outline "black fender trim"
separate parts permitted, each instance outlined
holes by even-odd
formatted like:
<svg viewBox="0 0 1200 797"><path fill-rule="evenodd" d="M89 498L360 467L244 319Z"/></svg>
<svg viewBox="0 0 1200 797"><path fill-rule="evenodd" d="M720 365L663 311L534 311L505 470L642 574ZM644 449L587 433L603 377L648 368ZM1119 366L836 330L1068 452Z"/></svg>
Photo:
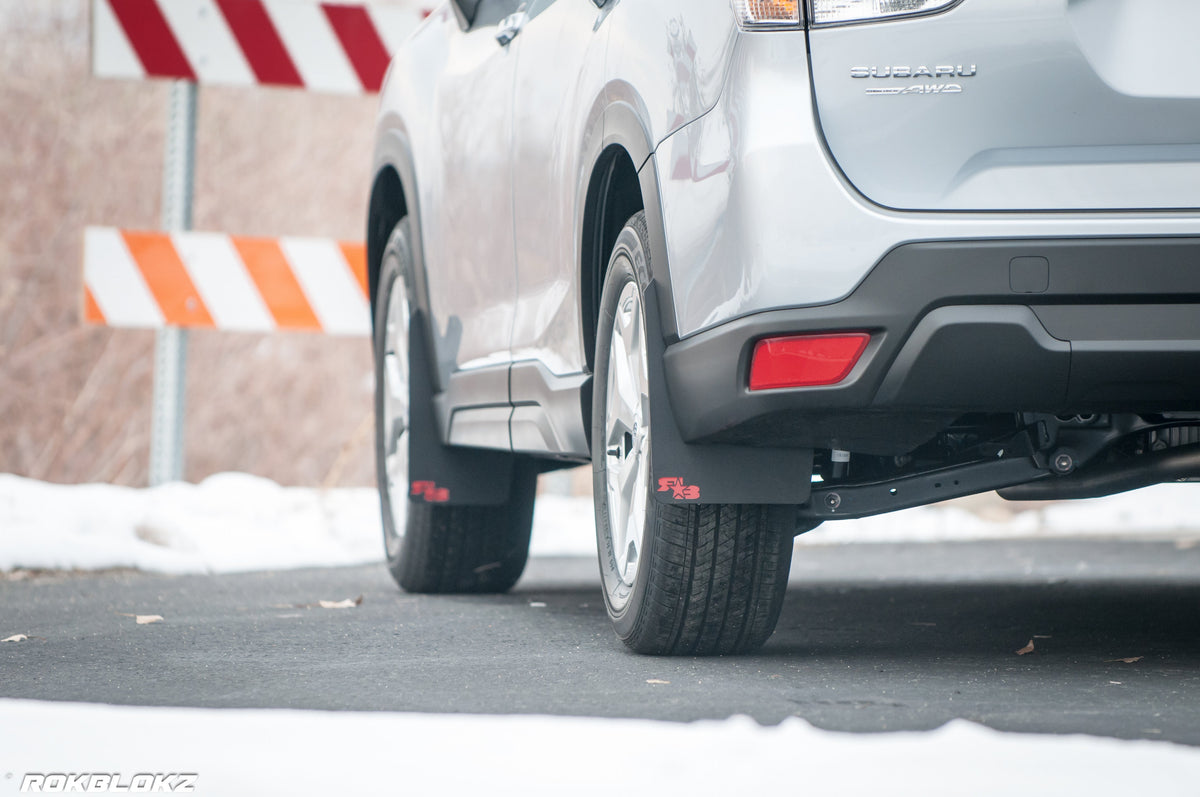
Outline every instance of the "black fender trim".
<svg viewBox="0 0 1200 797"><path fill-rule="evenodd" d="M651 247L650 255L653 272L650 276L656 285L661 286L658 303L659 315L663 322L661 328L665 339L672 343L679 340L678 329L670 278L662 207L657 175L656 156L652 153L638 172Z"/></svg>
<svg viewBox="0 0 1200 797"><path fill-rule="evenodd" d="M679 340L669 279L661 197L658 182L654 148L647 125L642 120L646 113L633 96L610 103L600 115L599 124L603 132L586 159L594 166L610 146L620 146L628 154L636 170L651 244L651 262L655 272L652 276L664 286L660 299L660 311L664 320L663 329L670 341ZM585 180L581 190L586 191L588 185ZM581 213L585 203L580 203Z"/></svg>

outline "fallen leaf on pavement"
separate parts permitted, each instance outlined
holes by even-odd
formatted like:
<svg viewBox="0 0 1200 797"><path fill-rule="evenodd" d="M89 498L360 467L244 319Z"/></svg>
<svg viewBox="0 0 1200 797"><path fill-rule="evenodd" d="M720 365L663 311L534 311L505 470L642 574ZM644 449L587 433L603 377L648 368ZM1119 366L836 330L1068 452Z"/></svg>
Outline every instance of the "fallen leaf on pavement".
<svg viewBox="0 0 1200 797"><path fill-rule="evenodd" d="M354 599L346 599L339 601L320 600L317 604L318 607L326 609L343 609L354 608L360 606L364 599L363 594Z"/></svg>
<svg viewBox="0 0 1200 797"><path fill-rule="evenodd" d="M126 613L118 612L117 614L121 616L135 618L135 622L139 625L156 623L165 621L161 615L139 615L131 613Z"/></svg>
<svg viewBox="0 0 1200 797"><path fill-rule="evenodd" d="M1132 664L1140 661L1144 659L1144 656L1135 656L1137 657L1121 658L1108 660L1104 663L1119 663Z"/></svg>
<svg viewBox="0 0 1200 797"><path fill-rule="evenodd" d="M20 642L25 641L28 639L27 635L18 633L8 637L0 641L1 642Z"/></svg>
<svg viewBox="0 0 1200 797"><path fill-rule="evenodd" d="M658 685L669 685L670 681L658 679L647 679L646 682L647 684Z"/></svg>
<svg viewBox="0 0 1200 797"><path fill-rule="evenodd" d="M1016 655L1022 656L1030 653L1034 652L1035 648L1033 639L1030 639L1027 645L1020 649L1016 651Z"/></svg>
<svg viewBox="0 0 1200 797"><path fill-rule="evenodd" d="M272 604L270 608L277 609L311 609L315 608L332 609L345 609L358 607L364 602L364 595L359 595L357 598L340 600L341 601L324 600L320 600L314 603L280 604Z"/></svg>

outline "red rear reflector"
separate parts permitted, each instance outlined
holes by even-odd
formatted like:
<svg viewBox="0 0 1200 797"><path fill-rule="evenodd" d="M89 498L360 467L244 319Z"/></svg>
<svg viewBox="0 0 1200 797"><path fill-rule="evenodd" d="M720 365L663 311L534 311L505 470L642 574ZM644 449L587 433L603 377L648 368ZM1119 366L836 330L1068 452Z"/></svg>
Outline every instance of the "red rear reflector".
<svg viewBox="0 0 1200 797"><path fill-rule="evenodd" d="M750 372L750 390L833 385L842 381L855 366L870 340L868 333L846 333L833 335L805 335L769 338L758 341L754 349Z"/></svg>

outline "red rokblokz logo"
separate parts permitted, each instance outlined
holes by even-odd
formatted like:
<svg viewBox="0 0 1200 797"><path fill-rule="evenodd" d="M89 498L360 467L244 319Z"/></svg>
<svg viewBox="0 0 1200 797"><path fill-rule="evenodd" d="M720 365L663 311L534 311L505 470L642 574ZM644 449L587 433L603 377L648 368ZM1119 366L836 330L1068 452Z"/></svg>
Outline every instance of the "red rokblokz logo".
<svg viewBox="0 0 1200 797"><path fill-rule="evenodd" d="M429 503L443 503L448 501L450 496L448 488L438 487L434 481L413 481L411 488L411 495L415 497L420 496L425 501Z"/></svg>
<svg viewBox="0 0 1200 797"><path fill-rule="evenodd" d="M117 773L28 773L23 776L20 792L49 793L82 792L97 793L193 793L199 776L195 773L140 773L127 777Z"/></svg>
<svg viewBox="0 0 1200 797"><path fill-rule="evenodd" d="M659 482L658 492L672 491L672 498L676 500L698 500L700 497L700 488L696 485L687 485L682 478L674 477L659 478Z"/></svg>

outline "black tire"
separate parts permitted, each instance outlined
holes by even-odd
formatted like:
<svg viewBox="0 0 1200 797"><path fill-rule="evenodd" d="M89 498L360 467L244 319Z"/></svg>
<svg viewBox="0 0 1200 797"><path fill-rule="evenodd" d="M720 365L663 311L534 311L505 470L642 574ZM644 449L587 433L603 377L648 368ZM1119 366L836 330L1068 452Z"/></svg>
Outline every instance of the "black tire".
<svg viewBox="0 0 1200 797"><path fill-rule="evenodd" d="M407 474L409 377L408 334L416 305L413 287L409 221L403 218L396 226L384 250L375 309L374 358L375 371L376 463L388 568L399 586L410 593L496 593L508 590L521 577L528 555L537 473L530 461L518 461L514 468L508 502L491 506L442 505L410 500ZM401 396L405 407L402 413L396 408ZM394 457L399 451L403 454L401 463ZM398 398L389 405L389 394Z"/></svg>
<svg viewBox="0 0 1200 797"><path fill-rule="evenodd" d="M643 212L632 217L619 235L606 274L599 313L592 421L594 498L601 573L606 606L618 637L635 652L656 655L705 655L743 653L759 648L773 633L784 598L796 525L796 509L790 506L667 504L654 499L650 462L648 392L645 411L630 409L623 414L633 417L632 430L617 417L624 411L614 408L612 429L607 414L610 374L616 386L638 381L638 376L613 372L613 339L619 354L628 353L615 368L637 359L635 352L623 346L638 334L631 317L635 296L642 308L649 279L650 245ZM624 482L645 491L648 500L625 499L619 486L622 473L641 476ZM622 533L638 516L643 519L640 550L630 544L637 531ZM648 331L641 310L642 358ZM635 456L645 457L644 467L633 471ZM609 493L610 476L616 478L615 493Z"/></svg>

